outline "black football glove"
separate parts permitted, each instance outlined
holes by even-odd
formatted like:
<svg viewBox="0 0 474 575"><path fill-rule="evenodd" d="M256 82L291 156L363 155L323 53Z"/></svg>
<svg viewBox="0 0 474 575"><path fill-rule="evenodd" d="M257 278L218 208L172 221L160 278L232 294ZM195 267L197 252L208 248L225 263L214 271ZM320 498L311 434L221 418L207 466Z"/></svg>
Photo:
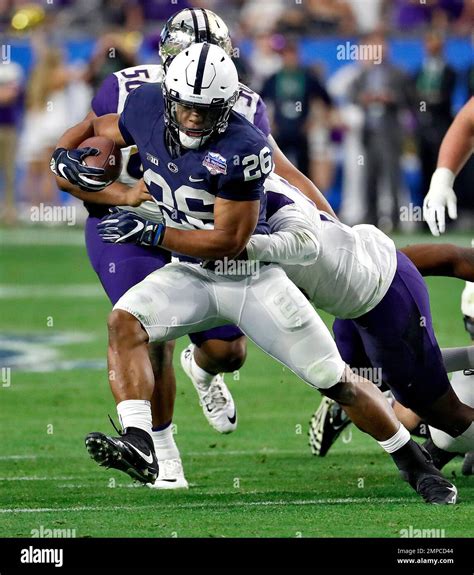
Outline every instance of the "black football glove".
<svg viewBox="0 0 474 575"><path fill-rule="evenodd" d="M82 148L68 150L64 148L57 148L54 152L51 159L50 166L51 171L56 175L64 178L74 185L86 191L101 191L113 181L97 181L90 176L103 176L106 171L102 168L89 167L81 162L87 157L99 155L100 151L96 148Z"/></svg>
<svg viewBox="0 0 474 575"><path fill-rule="evenodd" d="M164 219L160 223L152 222L135 213L118 208L112 208L107 216L103 217L100 223L97 224L97 230L103 242L110 243L134 243L138 245L155 247L161 245L163 238L166 226Z"/></svg>

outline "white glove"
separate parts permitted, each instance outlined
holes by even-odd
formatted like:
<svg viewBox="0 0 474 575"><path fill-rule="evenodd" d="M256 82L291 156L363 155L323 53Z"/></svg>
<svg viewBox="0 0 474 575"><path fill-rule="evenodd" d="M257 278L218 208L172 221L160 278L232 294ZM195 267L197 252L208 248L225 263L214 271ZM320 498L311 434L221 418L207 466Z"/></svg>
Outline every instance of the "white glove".
<svg viewBox="0 0 474 575"><path fill-rule="evenodd" d="M429 191L424 200L423 209L423 216L434 236L438 236L445 231L445 208L448 207L448 215L453 220L457 218L457 198L453 189L455 174L447 168L440 167L436 170L432 177Z"/></svg>

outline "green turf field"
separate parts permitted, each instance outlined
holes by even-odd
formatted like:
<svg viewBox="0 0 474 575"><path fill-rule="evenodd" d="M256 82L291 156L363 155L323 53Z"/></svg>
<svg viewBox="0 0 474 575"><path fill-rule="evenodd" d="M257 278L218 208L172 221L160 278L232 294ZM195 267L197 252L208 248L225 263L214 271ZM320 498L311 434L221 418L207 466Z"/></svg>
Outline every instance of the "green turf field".
<svg viewBox="0 0 474 575"><path fill-rule="evenodd" d="M112 431L106 414L116 415L104 368L100 367L106 352L106 318L109 306L88 263L79 231L32 229L24 236L19 232L0 232L0 537L30 537L34 529L64 529L78 537L336 537L399 537L402 529L436 529L447 537L472 537L474 522L474 480L460 475L460 458L445 468L449 476L455 475L461 502L453 507L426 506L399 478L390 458L371 440L352 428L324 459L312 457L307 444L307 424L320 396L250 344L248 360L235 382L226 377L239 409L239 429L231 436L220 436L209 427L198 406L195 392L176 361L178 381L175 424L190 490L178 492L156 492L134 484L124 474L99 468L88 456L82 441L88 431ZM440 343L445 346L468 344L459 309L462 282L436 278L429 282L435 323ZM8 371L5 356L16 352L19 364ZM26 365L36 365L42 373L24 372ZM464 245L470 245L467 235L453 238ZM72 245L54 245L61 235ZM179 341L176 357L187 341Z"/></svg>

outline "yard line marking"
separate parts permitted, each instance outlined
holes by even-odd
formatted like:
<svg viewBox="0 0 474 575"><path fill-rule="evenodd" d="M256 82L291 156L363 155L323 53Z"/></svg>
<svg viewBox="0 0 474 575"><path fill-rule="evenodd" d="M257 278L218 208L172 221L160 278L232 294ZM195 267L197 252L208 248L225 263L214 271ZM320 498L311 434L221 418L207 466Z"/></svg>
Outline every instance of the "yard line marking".
<svg viewBox="0 0 474 575"><path fill-rule="evenodd" d="M58 229L48 229L35 227L37 228L10 230L2 230L0 233L0 242L2 245L23 246L80 246L84 247L85 243L84 234L84 230L75 230L70 227Z"/></svg>
<svg viewBox="0 0 474 575"><path fill-rule="evenodd" d="M105 297L102 287L97 284L75 284L53 285L42 284L34 285L6 285L4 284L0 286L0 299L20 299L43 298L54 299L59 298L71 298L75 297L92 298Z"/></svg>
<svg viewBox="0 0 474 575"><path fill-rule="evenodd" d="M298 455L303 453L297 450L285 449L262 448L258 450L224 450L220 451L219 449L206 451L193 451L187 452L182 449L182 454L184 457L188 456L192 457L197 456L215 456L228 455L232 456L245 455L271 455L278 454L287 455L291 454Z"/></svg>
<svg viewBox="0 0 474 575"><path fill-rule="evenodd" d="M0 455L0 460L14 460L33 459L37 459L37 455Z"/></svg>
<svg viewBox="0 0 474 575"><path fill-rule="evenodd" d="M375 504L394 503L403 503L418 502L418 499L402 498L346 498L303 500L285 501L287 500L261 501L247 502L243 501L214 503L207 501L201 503L195 502L176 504L163 504L162 501L157 502L161 509L195 509L200 508L207 509L212 508L221 509L224 507L251 507L292 506L325 505L354 504L364 504L371 503ZM127 511L150 510L150 505L144 506L114 506L110 507L98 506L85 506L54 508L0 508L0 513L32 513L73 512L108 512Z"/></svg>
<svg viewBox="0 0 474 575"><path fill-rule="evenodd" d="M192 451L188 452L184 451L181 452L182 457L199 457L232 456L244 456L253 455L257 456L266 455L291 455L308 456L308 451L299 451L295 449L284 449L262 448L257 450L224 450L220 451L219 449L206 451ZM37 455L14 455L0 456L0 460L19 459L58 459L62 457L61 455L41 454Z"/></svg>
<svg viewBox="0 0 474 575"><path fill-rule="evenodd" d="M17 477L0 477L0 481L50 481L48 480L55 481L60 481L58 480L66 481L70 481L76 479L75 477L48 477L26 476L21 476Z"/></svg>

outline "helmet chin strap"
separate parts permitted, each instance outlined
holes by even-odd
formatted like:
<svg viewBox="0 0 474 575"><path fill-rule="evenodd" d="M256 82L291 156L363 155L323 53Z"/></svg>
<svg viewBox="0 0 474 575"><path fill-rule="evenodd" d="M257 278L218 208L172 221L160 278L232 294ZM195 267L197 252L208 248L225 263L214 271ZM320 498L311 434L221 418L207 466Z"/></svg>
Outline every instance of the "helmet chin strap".
<svg viewBox="0 0 474 575"><path fill-rule="evenodd" d="M197 149L207 141L210 136L209 135L202 137L197 138L189 136L180 130L179 133L179 137L181 146L188 149Z"/></svg>

